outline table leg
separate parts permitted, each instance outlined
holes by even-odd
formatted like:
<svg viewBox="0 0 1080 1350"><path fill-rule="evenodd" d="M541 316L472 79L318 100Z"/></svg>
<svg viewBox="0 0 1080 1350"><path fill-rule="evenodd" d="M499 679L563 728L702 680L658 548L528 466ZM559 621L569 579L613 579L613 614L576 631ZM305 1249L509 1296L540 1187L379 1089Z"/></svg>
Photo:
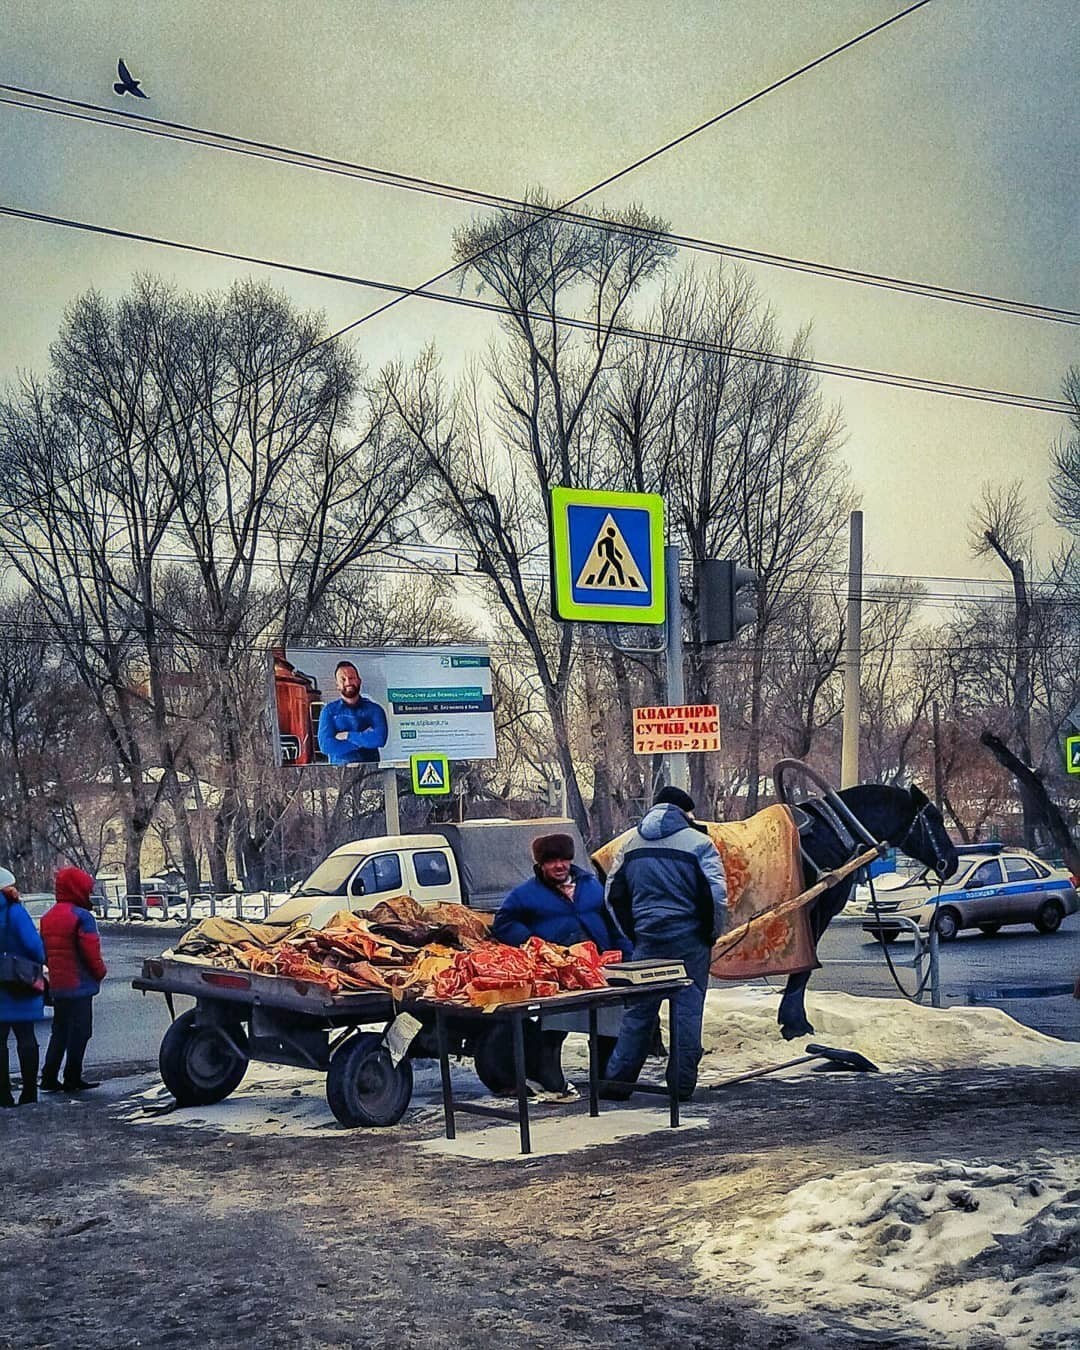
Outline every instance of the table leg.
<svg viewBox="0 0 1080 1350"><path fill-rule="evenodd" d="M522 1015L518 1014L511 1017L511 1023L519 1119L519 1128L522 1154L531 1154L531 1146L523 1032Z"/></svg>
<svg viewBox="0 0 1080 1350"><path fill-rule="evenodd" d="M446 1138L452 1140L456 1138L456 1129L454 1113L453 1094L446 1030L443 1012L437 1008L435 1012L436 1035L441 1077Z"/></svg>
<svg viewBox="0 0 1080 1350"><path fill-rule="evenodd" d="M672 1128L678 1127L680 1123L678 1074L678 1062L679 1041L677 1012L675 1007L676 991L672 991L668 996L669 1020L669 1054L667 1074L669 1090L670 1124Z"/></svg>
<svg viewBox="0 0 1080 1350"><path fill-rule="evenodd" d="M598 1011L595 1005L591 1005L588 1010L589 1075L589 1115L596 1118L599 1114L599 1098L598 1094L599 1082L597 1034L598 1028Z"/></svg>

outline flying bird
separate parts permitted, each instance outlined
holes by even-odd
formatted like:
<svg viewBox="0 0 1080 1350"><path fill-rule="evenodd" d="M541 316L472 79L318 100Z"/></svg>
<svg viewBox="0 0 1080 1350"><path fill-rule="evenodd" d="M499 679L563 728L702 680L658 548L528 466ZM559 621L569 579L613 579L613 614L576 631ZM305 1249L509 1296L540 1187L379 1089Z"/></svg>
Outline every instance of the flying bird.
<svg viewBox="0 0 1080 1350"><path fill-rule="evenodd" d="M140 81L135 80L127 69L124 60L120 57L117 68L119 80L113 84L114 92L118 95L131 94L136 97L144 99L150 97L140 89Z"/></svg>

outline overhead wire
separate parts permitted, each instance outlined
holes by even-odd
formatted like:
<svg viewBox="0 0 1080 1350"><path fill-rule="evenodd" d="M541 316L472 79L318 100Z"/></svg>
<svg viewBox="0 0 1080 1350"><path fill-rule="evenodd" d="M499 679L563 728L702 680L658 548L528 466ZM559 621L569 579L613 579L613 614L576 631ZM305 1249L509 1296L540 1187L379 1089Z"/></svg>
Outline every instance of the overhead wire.
<svg viewBox="0 0 1080 1350"><path fill-rule="evenodd" d="M309 151L97 104L0 82L0 104L286 165L508 212L520 212L539 217L546 209L533 202L358 163ZM560 207L551 213L559 219L597 229L651 239L681 249L699 251L761 265L818 275L835 280L912 294L919 297L994 310L1023 317L1066 324L1080 324L1080 311L1003 297L753 249L634 223L614 221Z"/></svg>
<svg viewBox="0 0 1080 1350"><path fill-rule="evenodd" d="M309 276L394 294L398 299L413 298L543 323L553 322L577 330L595 333L595 321L575 316L531 310L475 296L424 289L217 248L1 204L0 215L115 238ZM964 399L1006 405L1041 412L1069 414L1073 406L1064 400L913 376L716 342L711 340L615 324L608 330L613 338L646 342L671 349L714 353L760 365L809 370L819 374ZM312 344L306 355L331 339L326 338ZM236 393L218 395L214 402Z"/></svg>

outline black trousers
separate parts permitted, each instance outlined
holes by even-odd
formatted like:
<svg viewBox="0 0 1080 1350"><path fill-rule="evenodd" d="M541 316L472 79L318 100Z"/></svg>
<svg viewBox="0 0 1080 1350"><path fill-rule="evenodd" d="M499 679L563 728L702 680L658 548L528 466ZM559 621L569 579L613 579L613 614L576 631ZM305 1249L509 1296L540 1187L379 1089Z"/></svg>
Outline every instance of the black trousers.
<svg viewBox="0 0 1080 1350"><path fill-rule="evenodd" d="M14 1032L24 1097L29 1097L36 1093L39 1053L34 1023L29 1021L0 1022L0 1103L9 1104L11 1100L11 1086L9 1073L8 1052L9 1032Z"/></svg>
<svg viewBox="0 0 1080 1350"><path fill-rule="evenodd" d="M86 1048L92 1035L92 995L72 998L55 997L52 1033L46 1053L42 1074L43 1082L57 1083L60 1077L61 1061L65 1059L63 1081L65 1086L74 1087L83 1079L83 1060Z"/></svg>
<svg viewBox="0 0 1080 1350"><path fill-rule="evenodd" d="M562 1047L568 1033L561 1030L545 1030L536 1022L527 1019L523 1024L527 1078L535 1082L548 1091L559 1092L565 1088L567 1082L561 1063ZM600 1077L606 1076L607 1063L616 1043L616 1037L597 1036L597 1045Z"/></svg>

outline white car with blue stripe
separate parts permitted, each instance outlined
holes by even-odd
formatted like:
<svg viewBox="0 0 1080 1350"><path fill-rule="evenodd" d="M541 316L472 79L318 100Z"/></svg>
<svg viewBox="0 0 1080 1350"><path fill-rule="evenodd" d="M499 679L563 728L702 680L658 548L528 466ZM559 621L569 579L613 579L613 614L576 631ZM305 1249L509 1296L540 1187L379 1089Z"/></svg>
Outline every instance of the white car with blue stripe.
<svg viewBox="0 0 1080 1350"><path fill-rule="evenodd" d="M933 922L941 940L952 940L962 929L978 929L987 936L994 936L1003 926L1032 924L1040 933L1055 933L1064 919L1080 910L1076 878L1063 868L1055 868L1026 850L998 845L959 846L960 864L955 874L942 885L926 869L912 877L895 876L874 878L874 896L864 887L858 888L867 901L860 908L864 931L886 943L894 941L908 926L889 923L892 917L914 921L925 935Z"/></svg>

